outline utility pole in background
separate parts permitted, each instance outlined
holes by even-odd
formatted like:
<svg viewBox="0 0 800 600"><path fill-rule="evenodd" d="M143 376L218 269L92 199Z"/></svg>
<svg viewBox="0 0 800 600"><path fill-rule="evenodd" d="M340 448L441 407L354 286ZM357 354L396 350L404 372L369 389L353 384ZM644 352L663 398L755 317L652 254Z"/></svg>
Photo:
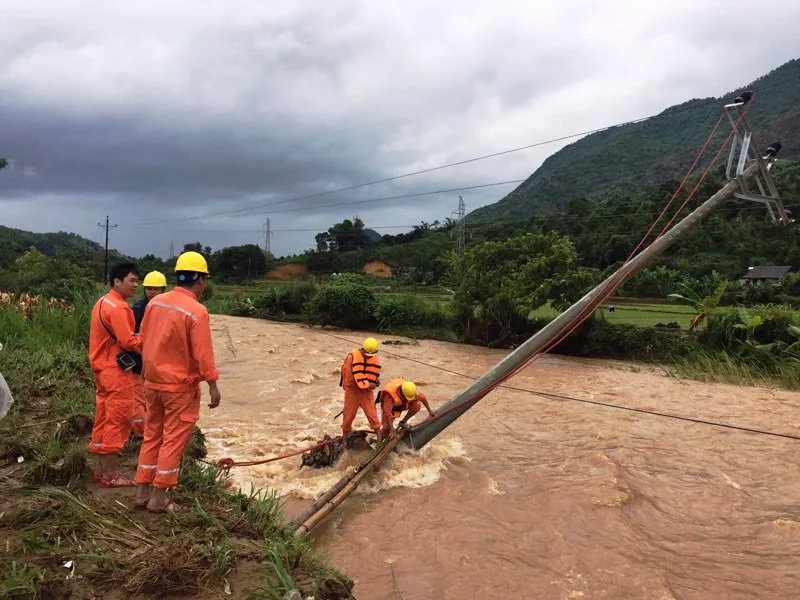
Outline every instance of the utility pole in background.
<svg viewBox="0 0 800 600"><path fill-rule="evenodd" d="M450 214L455 214L455 226L452 234L455 238L456 242L456 252L460 259L463 255L465 248L465 204L462 197L460 196L457 210Z"/></svg>
<svg viewBox="0 0 800 600"><path fill-rule="evenodd" d="M266 217L264 228L265 234L265 244L264 248L265 250L265 254L270 255L271 251L271 239L272 233L271 229L270 218Z"/></svg>
<svg viewBox="0 0 800 600"><path fill-rule="evenodd" d="M98 223L98 226L105 230L105 240L104 263L104 282L107 286L111 284L108 280L108 256L109 234L109 229L118 227L116 224L112 225L109 224L109 218L110 217L106 216L105 225Z"/></svg>

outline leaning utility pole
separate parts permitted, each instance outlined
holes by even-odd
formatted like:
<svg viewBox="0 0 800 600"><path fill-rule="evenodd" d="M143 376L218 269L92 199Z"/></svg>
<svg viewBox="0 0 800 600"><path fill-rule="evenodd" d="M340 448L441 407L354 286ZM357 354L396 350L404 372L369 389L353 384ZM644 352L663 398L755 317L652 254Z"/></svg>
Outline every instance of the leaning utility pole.
<svg viewBox="0 0 800 600"><path fill-rule="evenodd" d="M490 392L541 353L549 351L549 347L595 310L602 300L628 279L671 246L727 200L733 197L745 197L751 184L766 186L771 195L762 194L756 201L774 205L779 199L770 171L780 147L777 142L768 147L762 156L754 147L751 155L747 145L753 139L745 120L742 108L750 98L751 94L738 97L733 104L725 106L725 110L739 116L732 124L736 136L738 123L746 123L740 139L746 141L743 154L739 155L735 178L729 174L729 182L689 214L625 263L614 273L495 365L469 386L437 409L435 416L409 429L400 430L398 437L384 440L366 461L360 464L314 503L293 524L294 535L306 534L345 500L368 474L378 467L389 455L398 442L418 451L426 445ZM737 147L733 146L731 153L736 155ZM731 158L728 164L732 166L735 159Z"/></svg>
<svg viewBox="0 0 800 600"><path fill-rule="evenodd" d="M770 170L781 145L777 141L760 154L752 141L752 132L744 119L743 107L751 97L743 95L724 108L731 119L734 136L739 135L745 149L737 155L738 145L732 145L729 165L737 164L735 176L728 170L729 182L689 214L624 264L615 272L540 330L449 401L438 408L437 413L441 418L431 419L411 428L401 441L416 450L421 449L507 378L512 373L523 367L539 353L546 352L551 343L595 308L617 286L631 277L660 255L726 201L734 197L744 198L766 203L777 209L782 222L786 222ZM765 185L771 194L757 197L749 189L754 182L759 189Z"/></svg>
<svg viewBox="0 0 800 600"><path fill-rule="evenodd" d="M105 238L104 261L104 284L109 285L111 284L108 280L108 256L109 234L109 229L118 227L116 224L112 225L109 224L109 218L110 217L106 216L105 225L98 223L98 226L105 229Z"/></svg>

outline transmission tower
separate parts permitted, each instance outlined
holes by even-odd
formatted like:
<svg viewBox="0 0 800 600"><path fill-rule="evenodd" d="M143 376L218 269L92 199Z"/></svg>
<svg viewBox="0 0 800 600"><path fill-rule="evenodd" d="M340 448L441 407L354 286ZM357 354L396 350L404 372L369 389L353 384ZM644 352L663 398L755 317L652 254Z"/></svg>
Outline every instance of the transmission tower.
<svg viewBox="0 0 800 600"><path fill-rule="evenodd" d="M459 257L462 257L465 249L465 204L462 197L460 196L457 210L453 213L450 214L454 216L455 224L452 235L455 237L456 245L456 252Z"/></svg>

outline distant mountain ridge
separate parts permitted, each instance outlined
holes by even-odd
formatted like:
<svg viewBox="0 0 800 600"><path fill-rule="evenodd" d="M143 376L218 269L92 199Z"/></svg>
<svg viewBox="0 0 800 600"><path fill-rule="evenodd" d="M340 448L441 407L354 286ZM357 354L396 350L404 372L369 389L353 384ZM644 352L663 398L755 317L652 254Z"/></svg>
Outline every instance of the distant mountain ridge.
<svg viewBox="0 0 800 600"><path fill-rule="evenodd" d="M512 192L496 203L479 208L467 215L470 222L529 218L543 210L564 209L570 200L583 197L590 198L602 192L617 188L629 192L639 192L651 186L682 177L719 117L723 105L745 90L756 90L755 100L747 115L757 140L764 147L778 140L784 144L779 157L800 157L800 59L794 59L745 86L716 98L693 99L671 107L643 122L615 127L592 134L569 145L547 158L539 168ZM716 137L717 145L710 148L707 161L730 130L727 120L721 124Z"/></svg>
<svg viewBox="0 0 800 600"><path fill-rule="evenodd" d="M44 254L50 256L64 254L89 260L98 253L103 253L103 246L76 234L67 232L47 233L36 233L7 227L0 224L0 268L7 267L13 264L16 259L34 247ZM118 256L117 251L110 251L114 256Z"/></svg>
<svg viewBox="0 0 800 600"><path fill-rule="evenodd" d="M376 242L380 240L382 236L381 234L372 229L366 228L365 227L364 231L367 236L374 242Z"/></svg>

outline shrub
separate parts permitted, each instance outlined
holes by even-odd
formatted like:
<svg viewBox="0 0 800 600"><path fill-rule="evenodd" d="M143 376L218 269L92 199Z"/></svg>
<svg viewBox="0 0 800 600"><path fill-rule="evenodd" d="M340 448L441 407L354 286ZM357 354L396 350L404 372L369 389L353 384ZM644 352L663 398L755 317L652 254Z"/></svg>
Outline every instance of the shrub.
<svg viewBox="0 0 800 600"><path fill-rule="evenodd" d="M305 310L307 305L317 293L317 286L312 282L308 281L293 285L284 285L269 287L265 293L253 300L252 304L258 310L264 311L268 316L301 315Z"/></svg>
<svg viewBox="0 0 800 600"><path fill-rule="evenodd" d="M699 340L704 347L710 350L722 350L733 353L749 340L759 344L770 344L776 342L792 343L794 340L788 332L789 325L800 325L800 320L796 311L776 306L762 306L745 309L739 308L723 309L711 316L704 331L700 335ZM760 317L760 322L749 331L746 326L751 317Z"/></svg>
<svg viewBox="0 0 800 600"><path fill-rule="evenodd" d="M450 328L454 327L454 319L452 313L440 303L426 301L414 296L384 296L378 300L375 315L379 330L384 331L399 331L405 328L429 328L433 329Z"/></svg>
<svg viewBox="0 0 800 600"><path fill-rule="evenodd" d="M308 303L308 316L311 323L324 324L355 329L372 327L375 323L374 315L377 305L377 298L367 280L362 276L351 274L344 274L330 280Z"/></svg>
<svg viewBox="0 0 800 600"><path fill-rule="evenodd" d="M583 355L601 358L628 359L647 361L670 361L676 357L685 356L700 349L696 339L679 331L646 328L628 324L612 324L601 317L589 321L585 324L587 328L581 352Z"/></svg>

